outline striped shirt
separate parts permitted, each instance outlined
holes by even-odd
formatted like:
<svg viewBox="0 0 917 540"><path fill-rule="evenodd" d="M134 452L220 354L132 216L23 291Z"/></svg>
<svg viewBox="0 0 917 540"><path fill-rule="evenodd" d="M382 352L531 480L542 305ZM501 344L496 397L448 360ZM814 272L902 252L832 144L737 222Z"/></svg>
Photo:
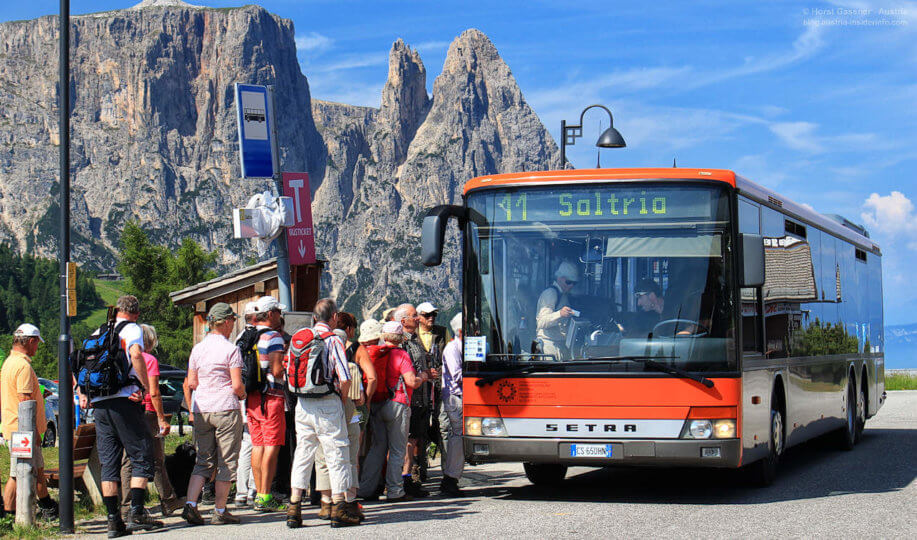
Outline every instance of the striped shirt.
<svg viewBox="0 0 917 540"><path fill-rule="evenodd" d="M340 383L351 379L350 372L347 362L344 344L340 337L333 335L325 340L325 344L328 353L326 357L329 364L325 366L328 373L333 369L336 374L336 385L340 388ZM326 323L320 322L313 327L313 331L317 334L331 332L330 328Z"/></svg>
<svg viewBox="0 0 917 540"><path fill-rule="evenodd" d="M285 342L281 333L273 330L270 330L260 335L257 346L259 358L262 362L268 361L269 355L273 353L279 353L283 354L285 347ZM265 394L271 395L284 396L283 381L276 381L272 373L270 364L263 370L266 375L267 387ZM257 329L269 328L266 325L257 325Z"/></svg>

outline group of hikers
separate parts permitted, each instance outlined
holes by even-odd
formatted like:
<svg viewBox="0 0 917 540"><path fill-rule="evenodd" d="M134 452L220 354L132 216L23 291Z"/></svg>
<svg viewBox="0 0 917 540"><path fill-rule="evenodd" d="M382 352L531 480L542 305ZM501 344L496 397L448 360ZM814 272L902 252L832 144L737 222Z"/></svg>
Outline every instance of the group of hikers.
<svg viewBox="0 0 917 540"><path fill-rule="evenodd" d="M212 489L213 509L208 523L216 525L241 523L227 508L235 487L234 506L261 512L285 512L288 528L302 527L304 499L319 502L318 518L329 520L332 527L356 526L366 519L362 502L380 500L395 503L429 496L425 487L430 442L441 454L442 479L438 488L443 496L458 497L464 459L462 444L461 312L451 319L452 340L446 328L435 324L438 311L431 303L403 304L385 311L381 320L368 319L358 325L354 315L339 311L333 299L320 299L313 308L313 326L285 332L283 314L288 308L269 295L246 304L240 317L228 303L215 303L208 311L204 336L191 350L184 387L195 456L184 500L178 496L165 466L164 438L171 430L159 389L159 363L153 355L158 340L154 327L138 323L141 313L138 298L129 295L119 298L111 321L93 334L73 356L74 381L81 408L92 408L101 470L101 486L110 538L163 527L145 506L147 482L155 481L163 517L181 510L181 517L191 525L205 524L200 505L204 490ZM3 429L8 424L7 372L25 366L35 378L29 363L41 341L37 328L24 324L15 334L13 351L2 368ZM12 401L35 397L30 380L17 371ZM35 463L40 507L57 508L48 495L41 463ZM288 493L271 492L279 476L289 475ZM288 466L279 465L283 451L289 455Z"/></svg>

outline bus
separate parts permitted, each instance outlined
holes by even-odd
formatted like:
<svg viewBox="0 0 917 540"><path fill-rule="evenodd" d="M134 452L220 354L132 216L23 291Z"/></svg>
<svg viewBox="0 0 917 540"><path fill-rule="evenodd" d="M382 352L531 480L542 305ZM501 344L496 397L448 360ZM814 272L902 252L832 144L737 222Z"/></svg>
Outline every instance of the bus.
<svg viewBox="0 0 917 540"><path fill-rule="evenodd" d="M642 168L530 172L477 177L464 184L463 204L430 208L423 221L421 257L426 266L441 265L448 221L455 219L460 229L463 310L464 446L469 462L522 462L528 479L538 485L562 481L569 466L668 466L744 468L756 484L771 484L785 449L831 431L843 449L853 449L867 421L885 402L881 251L863 228L839 216L822 215L725 169Z"/></svg>

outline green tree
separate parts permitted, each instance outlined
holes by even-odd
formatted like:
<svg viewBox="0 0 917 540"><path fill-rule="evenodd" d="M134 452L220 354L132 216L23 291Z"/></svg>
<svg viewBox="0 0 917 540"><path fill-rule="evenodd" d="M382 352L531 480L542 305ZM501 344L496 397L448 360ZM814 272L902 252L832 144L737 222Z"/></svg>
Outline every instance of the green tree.
<svg viewBox="0 0 917 540"><path fill-rule="evenodd" d="M159 347L155 353L160 362L183 367L187 365L187 360L192 344L193 320L193 309L189 306L175 306L168 294L216 276L212 268L216 263L217 253L207 253L193 240L186 238L174 254L166 247L152 244L146 232L136 222L127 222L121 238L121 258L118 267L119 272L127 278L127 291L139 299L141 307L141 321L155 326L159 337Z"/></svg>

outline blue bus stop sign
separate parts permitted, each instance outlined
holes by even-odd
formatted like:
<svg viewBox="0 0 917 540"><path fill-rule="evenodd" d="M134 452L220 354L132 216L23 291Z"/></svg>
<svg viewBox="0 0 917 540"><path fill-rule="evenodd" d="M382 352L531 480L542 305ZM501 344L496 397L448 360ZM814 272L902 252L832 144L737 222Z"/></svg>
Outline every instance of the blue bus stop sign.
<svg viewBox="0 0 917 540"><path fill-rule="evenodd" d="M235 83L235 92L240 149L241 166L243 178L272 178L274 174L272 154L271 127L273 116L265 86Z"/></svg>

